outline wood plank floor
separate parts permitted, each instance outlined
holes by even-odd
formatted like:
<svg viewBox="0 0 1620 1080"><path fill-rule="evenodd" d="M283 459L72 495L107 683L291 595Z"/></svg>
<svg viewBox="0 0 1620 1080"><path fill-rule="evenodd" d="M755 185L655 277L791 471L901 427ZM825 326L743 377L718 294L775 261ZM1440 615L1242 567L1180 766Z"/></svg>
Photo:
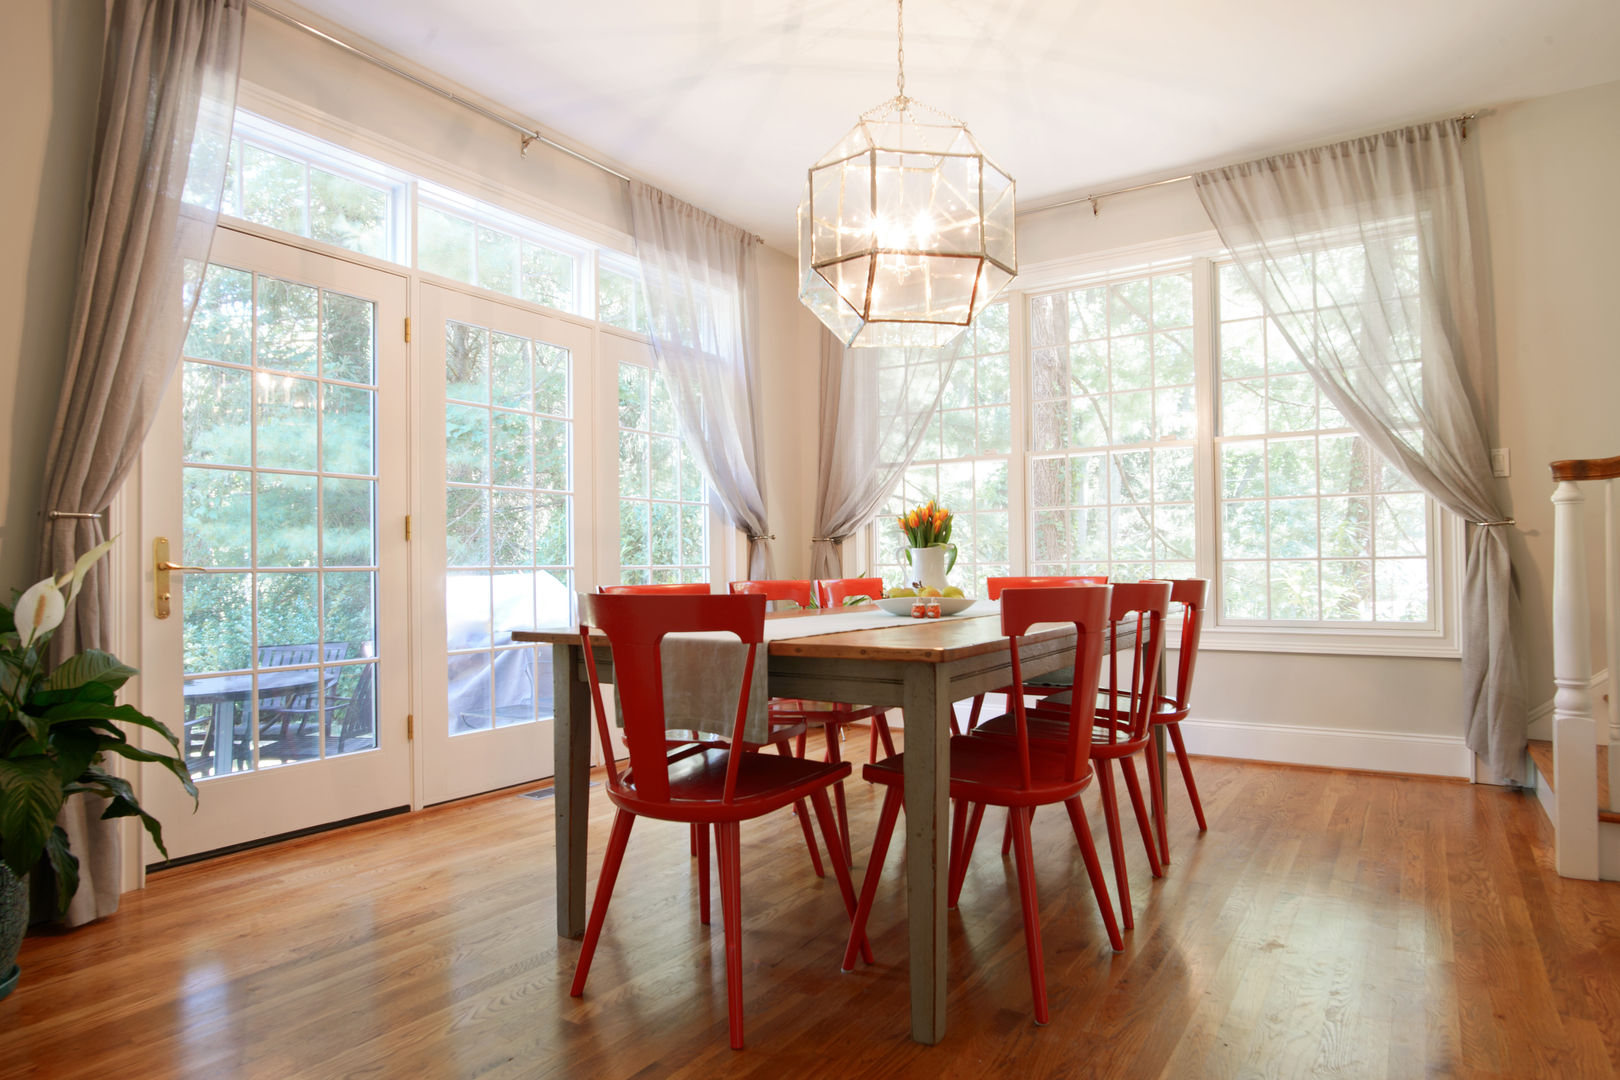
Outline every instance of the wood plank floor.
<svg viewBox="0 0 1620 1080"><path fill-rule="evenodd" d="M1620 1072L1620 885L1560 880L1550 869L1551 832L1533 796L1485 785L1197 759L1212 830L1200 837L1177 781L1172 780L1172 867L1152 883L1140 843L1128 832L1137 926L1121 956L1109 951L1064 814L1043 812L1034 824L1052 1025L1033 1025L1015 885L998 853L999 812L987 823L952 930L948 1037L932 1049L909 1040L900 853L892 853L871 924L877 966L839 973L846 921L832 879L813 879L794 818L779 814L744 829L744 958L748 1049L727 1048L722 934L697 923L694 868L681 827L641 822L583 1000L567 996L578 944L555 937L551 804L508 793L161 873L103 924L24 943L22 987L0 1006L0 1076L243 1077L1073 1077L1608 1077ZM865 783L848 783L857 867L864 869L878 802ZM592 875L598 867L611 811L599 789L592 798Z"/></svg>
<svg viewBox="0 0 1620 1080"><path fill-rule="evenodd" d="M1608 759L1610 747L1605 745L1597 747L1597 788L1598 816L1600 821L1620 823L1620 808L1614 808L1610 800ZM1539 772L1551 790L1555 790L1554 758L1552 742L1545 740L1530 740L1527 749Z"/></svg>

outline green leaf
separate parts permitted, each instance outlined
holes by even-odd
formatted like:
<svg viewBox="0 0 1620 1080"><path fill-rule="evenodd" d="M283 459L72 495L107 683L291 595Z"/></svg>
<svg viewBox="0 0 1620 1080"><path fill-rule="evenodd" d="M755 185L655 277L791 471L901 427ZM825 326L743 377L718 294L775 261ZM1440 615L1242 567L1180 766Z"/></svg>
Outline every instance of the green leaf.
<svg viewBox="0 0 1620 1080"><path fill-rule="evenodd" d="M86 771L109 740L90 730L63 729L53 733L51 744L56 756L58 775L64 784L74 781Z"/></svg>
<svg viewBox="0 0 1620 1080"><path fill-rule="evenodd" d="M128 743L113 743L102 748L106 751L134 761L161 765L175 776L196 802L197 790L186 764L177 757L156 752L145 750Z"/></svg>
<svg viewBox="0 0 1620 1080"><path fill-rule="evenodd" d="M80 702L56 706L46 711L45 717L53 721L70 720L112 720L148 729L160 734L178 753L179 747L177 738L166 725L130 706Z"/></svg>
<svg viewBox="0 0 1620 1080"><path fill-rule="evenodd" d="M0 760L0 840L3 844L5 863L19 876L28 873L40 857L62 802L63 792L55 763L49 756L38 755L30 757Z"/></svg>
<svg viewBox="0 0 1620 1080"><path fill-rule="evenodd" d="M68 837L62 828L54 827L46 843L45 851L54 872L59 910L59 914L64 913L79 884L79 860L69 850Z"/></svg>
<svg viewBox="0 0 1620 1080"><path fill-rule="evenodd" d="M124 664L111 654L100 650L88 649L66 661L54 670L44 684L45 689L52 691L74 689L90 683L100 683L116 689L139 672L135 669Z"/></svg>

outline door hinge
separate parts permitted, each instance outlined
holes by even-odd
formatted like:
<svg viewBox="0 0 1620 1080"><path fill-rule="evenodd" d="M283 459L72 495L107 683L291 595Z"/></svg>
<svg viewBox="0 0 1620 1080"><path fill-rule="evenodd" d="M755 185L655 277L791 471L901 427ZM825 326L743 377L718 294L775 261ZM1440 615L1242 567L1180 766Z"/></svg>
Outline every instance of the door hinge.
<svg viewBox="0 0 1620 1080"><path fill-rule="evenodd" d="M406 317L404 321L404 340L407 344L411 342L411 321L410 317Z"/></svg>
<svg viewBox="0 0 1620 1080"><path fill-rule="evenodd" d="M407 514L404 521L404 538L408 543L412 537L412 522L411 515Z"/></svg>
<svg viewBox="0 0 1620 1080"><path fill-rule="evenodd" d="M407 714L407 740L410 741L414 740L414 714Z"/></svg>

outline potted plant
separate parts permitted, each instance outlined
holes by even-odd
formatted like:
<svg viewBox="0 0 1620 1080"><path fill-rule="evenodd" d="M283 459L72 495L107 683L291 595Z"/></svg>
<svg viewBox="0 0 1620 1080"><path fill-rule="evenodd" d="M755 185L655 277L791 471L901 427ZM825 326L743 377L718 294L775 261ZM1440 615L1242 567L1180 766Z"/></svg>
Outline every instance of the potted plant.
<svg viewBox="0 0 1620 1080"><path fill-rule="evenodd" d="M81 792L109 799L103 819L137 816L165 855L159 822L142 809L128 781L105 771L106 754L161 765L176 776L195 799L197 794L173 733L163 723L116 699L118 689L137 672L107 652L87 649L46 672L45 646L79 592L86 573L112 545L111 539L81 557L69 575L41 580L22 593L11 607L0 603L0 998L12 990L19 975L15 960L28 917L26 876L43 862L49 866L63 911L78 887L78 862L56 820L65 799ZM142 749L131 742L121 724L157 731L175 751L174 755Z"/></svg>

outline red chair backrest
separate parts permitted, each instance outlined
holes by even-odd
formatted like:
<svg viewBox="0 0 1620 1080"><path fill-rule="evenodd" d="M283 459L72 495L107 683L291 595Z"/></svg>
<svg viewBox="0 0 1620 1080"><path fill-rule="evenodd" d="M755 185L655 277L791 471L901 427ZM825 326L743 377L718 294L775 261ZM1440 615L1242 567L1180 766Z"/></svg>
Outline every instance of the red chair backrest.
<svg viewBox="0 0 1620 1080"><path fill-rule="evenodd" d="M1108 708L1116 719L1108 725L1110 743L1146 739L1158 689L1158 676L1165 645L1165 620L1173 587L1169 581L1144 581L1134 583L1113 585L1110 617L1108 679L1104 692L1108 698ZM1135 638L1131 651L1131 665L1128 684L1121 684L1118 636L1122 623L1134 622ZM1120 718L1122 703L1127 715Z"/></svg>
<svg viewBox="0 0 1620 1080"><path fill-rule="evenodd" d="M1181 605L1182 617L1176 688L1173 698L1166 692L1168 688L1161 688L1160 695L1179 711L1187 708L1190 700L1190 691L1199 648L1208 583L1206 579L1173 579L1170 600L1172 605Z"/></svg>
<svg viewBox="0 0 1620 1080"><path fill-rule="evenodd" d="M838 608L842 606L845 597L856 595L865 595L875 600L883 597L884 589L882 578L870 577L817 581L816 586L819 605L824 608Z"/></svg>
<svg viewBox="0 0 1620 1080"><path fill-rule="evenodd" d="M735 634L747 648L731 742L740 747L757 649L762 640L766 600L761 596L608 594L582 597L581 635L601 746L610 746L609 720L604 706L590 633L593 625L607 636L614 667L614 684L624 719L624 741L629 751L635 796L645 801L668 802L670 798L666 746L661 643L671 633L720 632ZM732 754L722 800L729 802L734 791L739 755ZM616 792L630 791L609 754L609 784Z"/></svg>
<svg viewBox="0 0 1620 1080"><path fill-rule="evenodd" d="M1005 588L1045 588L1108 584L1108 575L1077 575L1075 576L1007 576L986 578L986 594L988 599L997 600Z"/></svg>
<svg viewBox="0 0 1620 1080"><path fill-rule="evenodd" d="M1068 587L1013 587L1002 594L1001 620L1003 633L1008 637L1014 690L1010 693L1020 758L1022 788L1030 787L1029 741L1018 639L1037 623L1072 623L1077 633L1065 761L1067 781L1077 780L1087 771L1105 638L1110 612L1111 587L1104 585L1080 585Z"/></svg>
<svg viewBox="0 0 1620 1080"><path fill-rule="evenodd" d="M791 601L805 607L810 606L812 591L811 583L809 579L798 580L780 579L770 580L734 581L729 584L729 592L733 595L762 595L770 602Z"/></svg>
<svg viewBox="0 0 1620 1080"><path fill-rule="evenodd" d="M695 596L712 594L712 589L708 583L672 583L663 584L602 585L598 587L598 593L606 595L682 595Z"/></svg>

